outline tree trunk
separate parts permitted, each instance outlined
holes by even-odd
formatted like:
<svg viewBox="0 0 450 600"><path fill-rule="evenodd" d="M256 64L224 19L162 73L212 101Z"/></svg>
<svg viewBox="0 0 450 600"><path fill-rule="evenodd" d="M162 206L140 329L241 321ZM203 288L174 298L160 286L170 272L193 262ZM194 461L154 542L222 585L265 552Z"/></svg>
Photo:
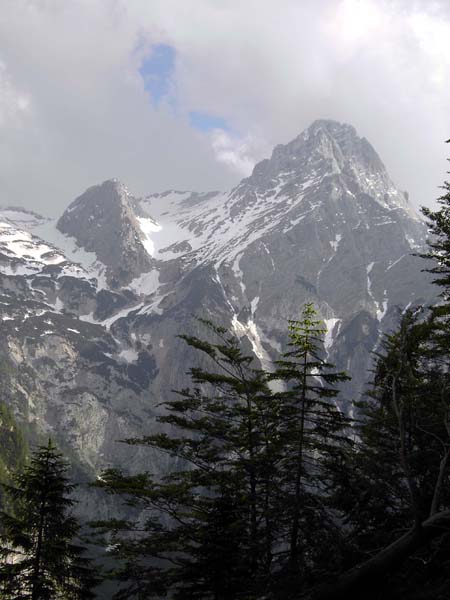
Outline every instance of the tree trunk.
<svg viewBox="0 0 450 600"><path fill-rule="evenodd" d="M336 578L334 582L330 582L300 597L305 600L360 600L368 590L375 591L384 581L385 575L396 569L401 562L431 541L449 530L450 524L450 509L434 515L422 523L420 528L414 527L397 540L367 561Z"/></svg>
<svg viewBox="0 0 450 600"><path fill-rule="evenodd" d="M297 468L295 482L295 503L291 531L290 542L289 561L291 572L295 573L298 561L298 542L300 521L301 499L301 490L303 470L303 453L304 439L305 419L306 405L305 407L307 384L306 386L307 368L307 353L305 352L303 363L301 406L300 432L297 451Z"/></svg>
<svg viewBox="0 0 450 600"><path fill-rule="evenodd" d="M40 580L41 578L41 564L42 554L43 538L46 504L46 497L47 493L45 488L41 501L40 509L37 541L32 573L31 579L32 585L31 596L31 600L39 600L41 584ZM47 453L45 467L46 467L45 474L45 478L46 480L49 467L49 456Z"/></svg>

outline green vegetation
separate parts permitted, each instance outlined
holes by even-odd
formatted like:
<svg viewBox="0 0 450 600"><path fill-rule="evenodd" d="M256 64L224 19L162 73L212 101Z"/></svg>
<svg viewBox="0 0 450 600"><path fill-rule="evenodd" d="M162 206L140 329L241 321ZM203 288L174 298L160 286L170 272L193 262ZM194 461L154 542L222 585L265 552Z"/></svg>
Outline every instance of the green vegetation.
<svg viewBox="0 0 450 600"><path fill-rule="evenodd" d="M281 592L287 597L300 590L299 582L305 579L312 581L329 566L328 551L333 548L338 556L342 537L330 511L335 473L345 469L344 457L352 446L346 433L350 422L336 407L334 385L348 378L320 358L324 330L312 305L307 304L300 320L289 322L289 351L277 362L277 368L272 375L252 366L253 358L243 354L237 338L224 328L203 320L209 340L182 336L186 343L206 357L210 368L191 368L192 387L177 392L174 400L166 404L167 414L158 420L171 428L171 432L127 440L128 444L155 448L170 455L178 469L159 480L147 473L135 476L126 476L115 470L106 471L98 485L111 494L124 494L128 502L141 509L146 516L146 522L105 522L96 524L111 536L109 541L119 566L111 573L125 584L115 598L158 598L167 593L177 599L212 598L219 600L254 599ZM281 391L275 391L269 384L275 380Z"/></svg>
<svg viewBox="0 0 450 600"><path fill-rule="evenodd" d="M13 484L5 488L14 508L14 512L5 510L0 513L0 596L6 600L29 599L33 600L74 599L85 599L94 598L91 589L96 582L88 559L83 556L84 548L76 542L81 527L71 512L74 502L70 497L74 487L66 478L67 466L50 440L47 446L41 446L32 454L28 465L14 477Z"/></svg>

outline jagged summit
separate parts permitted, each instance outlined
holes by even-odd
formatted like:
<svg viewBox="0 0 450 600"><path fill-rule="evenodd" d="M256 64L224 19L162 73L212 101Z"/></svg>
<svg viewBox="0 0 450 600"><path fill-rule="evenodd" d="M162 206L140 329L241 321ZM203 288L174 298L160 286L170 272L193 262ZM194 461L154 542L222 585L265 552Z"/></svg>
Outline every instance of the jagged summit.
<svg viewBox="0 0 450 600"><path fill-rule="evenodd" d="M373 170L387 171L378 155L366 138L358 136L356 129L350 124L324 119L315 121L292 141L284 145L278 145L274 148L272 159L282 156L300 156L306 151L320 154L325 158L334 158L342 166L347 160L362 161Z"/></svg>
<svg viewBox="0 0 450 600"><path fill-rule="evenodd" d="M106 209L115 205L125 205L129 203L130 194L126 186L117 179L109 179L100 184L91 186L81 195L76 198L69 206L64 213L59 222L63 228L68 214L89 210L93 213L100 214Z"/></svg>
<svg viewBox="0 0 450 600"><path fill-rule="evenodd" d="M257 164L251 176L243 180L228 194L213 193L173 192L149 195L139 203L146 214L157 221L159 229L150 235L155 249L154 257L161 261L183 259L183 269L206 263L231 262L256 240L294 230L301 221L315 223L324 219L331 224L326 234L331 243L335 236L343 236L341 229L355 218L357 227L369 227L376 213L378 222L389 223L393 211L400 211L398 218L417 221L418 217L408 205L406 198L394 185L377 153L366 139L358 136L354 127L329 120L318 120L288 144L276 146L271 157ZM422 235L420 228L408 234L412 244L417 246Z"/></svg>
<svg viewBox="0 0 450 600"><path fill-rule="evenodd" d="M59 231L74 238L79 246L89 252L94 252L99 260L110 269L111 275L120 285L128 283L143 272L151 270L152 260L148 250L146 231L144 226L149 219L140 220L135 211L136 200L122 183L115 179L105 181L99 185L91 187L74 201L64 213L57 223L57 227Z"/></svg>
<svg viewBox="0 0 450 600"><path fill-rule="evenodd" d="M374 198L383 206L389 208L401 208L417 219L417 216L408 204L406 195L398 190L392 181L383 163L372 145L363 137L359 137L353 126L335 121L322 119L316 121L292 141L284 145L278 145L274 148L271 158L263 160L255 166L252 175L243 182L258 189L275 187L289 183L293 186L298 186L306 181L334 180L336 184L348 190L353 194L363 193Z"/></svg>

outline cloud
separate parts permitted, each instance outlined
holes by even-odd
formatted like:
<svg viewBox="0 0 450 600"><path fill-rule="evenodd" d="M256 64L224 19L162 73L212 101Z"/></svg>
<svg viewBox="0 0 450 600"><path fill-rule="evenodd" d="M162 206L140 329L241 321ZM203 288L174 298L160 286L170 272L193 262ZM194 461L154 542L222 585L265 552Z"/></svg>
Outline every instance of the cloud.
<svg viewBox="0 0 450 600"><path fill-rule="evenodd" d="M317 118L328 117L350 122L372 142L400 187L407 189L414 204L432 203L446 171L444 140L450 136L450 9L446 1L358 0L256 0L217 2L213 0L76 0L64 3L54 0L5 0L0 17L0 181L3 196L0 203L17 203L58 213L76 195L91 184L113 176L123 179L136 194L168 188L213 189L231 187L278 143L286 143ZM201 127L191 115L200 115L209 126ZM157 48L167 49L158 58Z"/></svg>
<svg viewBox="0 0 450 600"><path fill-rule="evenodd" d="M15 127L20 126L30 109L30 100L28 96L22 93L14 87L9 74L4 64L0 61L0 127L14 126Z"/></svg>
<svg viewBox="0 0 450 600"><path fill-rule="evenodd" d="M277 5L259 0L248 0L244 3L231 1L219 4L203 0L196 0L197 10L191 11L192 4L187 1L174 19L175 1L164 0L165 10L161 10L159 25L179 50L176 78L179 93L188 106L222 115L234 131L240 132L242 138L252 137L264 140L265 147L288 141L316 118L329 117L351 123L372 142L400 186L408 190L415 205L433 202L446 170L445 156L448 150L443 143L450 133L450 25L450 7L447 2L407 2L388 0L279 1Z"/></svg>
<svg viewBox="0 0 450 600"><path fill-rule="evenodd" d="M169 103L161 99L157 106L153 105L139 70L152 45L161 43L157 33L143 32L142 27L127 15L126 7L117 2L81 1L68 2L21 0L6 0L0 15L0 59L5 68L0 73L0 159L1 204L23 205L58 215L72 199L93 184L115 176L127 183L130 189L139 194L171 188L194 189L201 187L228 188L236 178L215 159L209 141L192 128L186 116L175 114ZM30 109L19 114L20 99L25 99ZM10 118L13 110L16 118Z"/></svg>
<svg viewBox="0 0 450 600"><path fill-rule="evenodd" d="M251 174L253 167L261 154L269 154L271 149L268 146L265 153L261 151L265 144L260 140L256 140L249 136L244 139L225 130L221 129L213 129L211 132L211 143L216 159L220 162L226 165L242 177L247 177Z"/></svg>

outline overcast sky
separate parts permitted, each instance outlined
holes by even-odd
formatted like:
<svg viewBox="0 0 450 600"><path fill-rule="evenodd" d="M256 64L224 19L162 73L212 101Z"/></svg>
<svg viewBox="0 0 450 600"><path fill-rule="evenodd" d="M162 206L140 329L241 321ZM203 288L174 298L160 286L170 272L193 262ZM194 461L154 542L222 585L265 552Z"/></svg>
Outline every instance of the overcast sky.
<svg viewBox="0 0 450 600"><path fill-rule="evenodd" d="M444 180L450 148L443 143L450 135L450 0L1 0L0 23L0 205L21 205L49 214L58 214L88 186L116 176L136 195L169 189L228 189L250 172L255 162L269 155L274 144L289 142L316 118L330 118L351 123L374 145L398 186L408 191L414 205L431 204Z"/></svg>

